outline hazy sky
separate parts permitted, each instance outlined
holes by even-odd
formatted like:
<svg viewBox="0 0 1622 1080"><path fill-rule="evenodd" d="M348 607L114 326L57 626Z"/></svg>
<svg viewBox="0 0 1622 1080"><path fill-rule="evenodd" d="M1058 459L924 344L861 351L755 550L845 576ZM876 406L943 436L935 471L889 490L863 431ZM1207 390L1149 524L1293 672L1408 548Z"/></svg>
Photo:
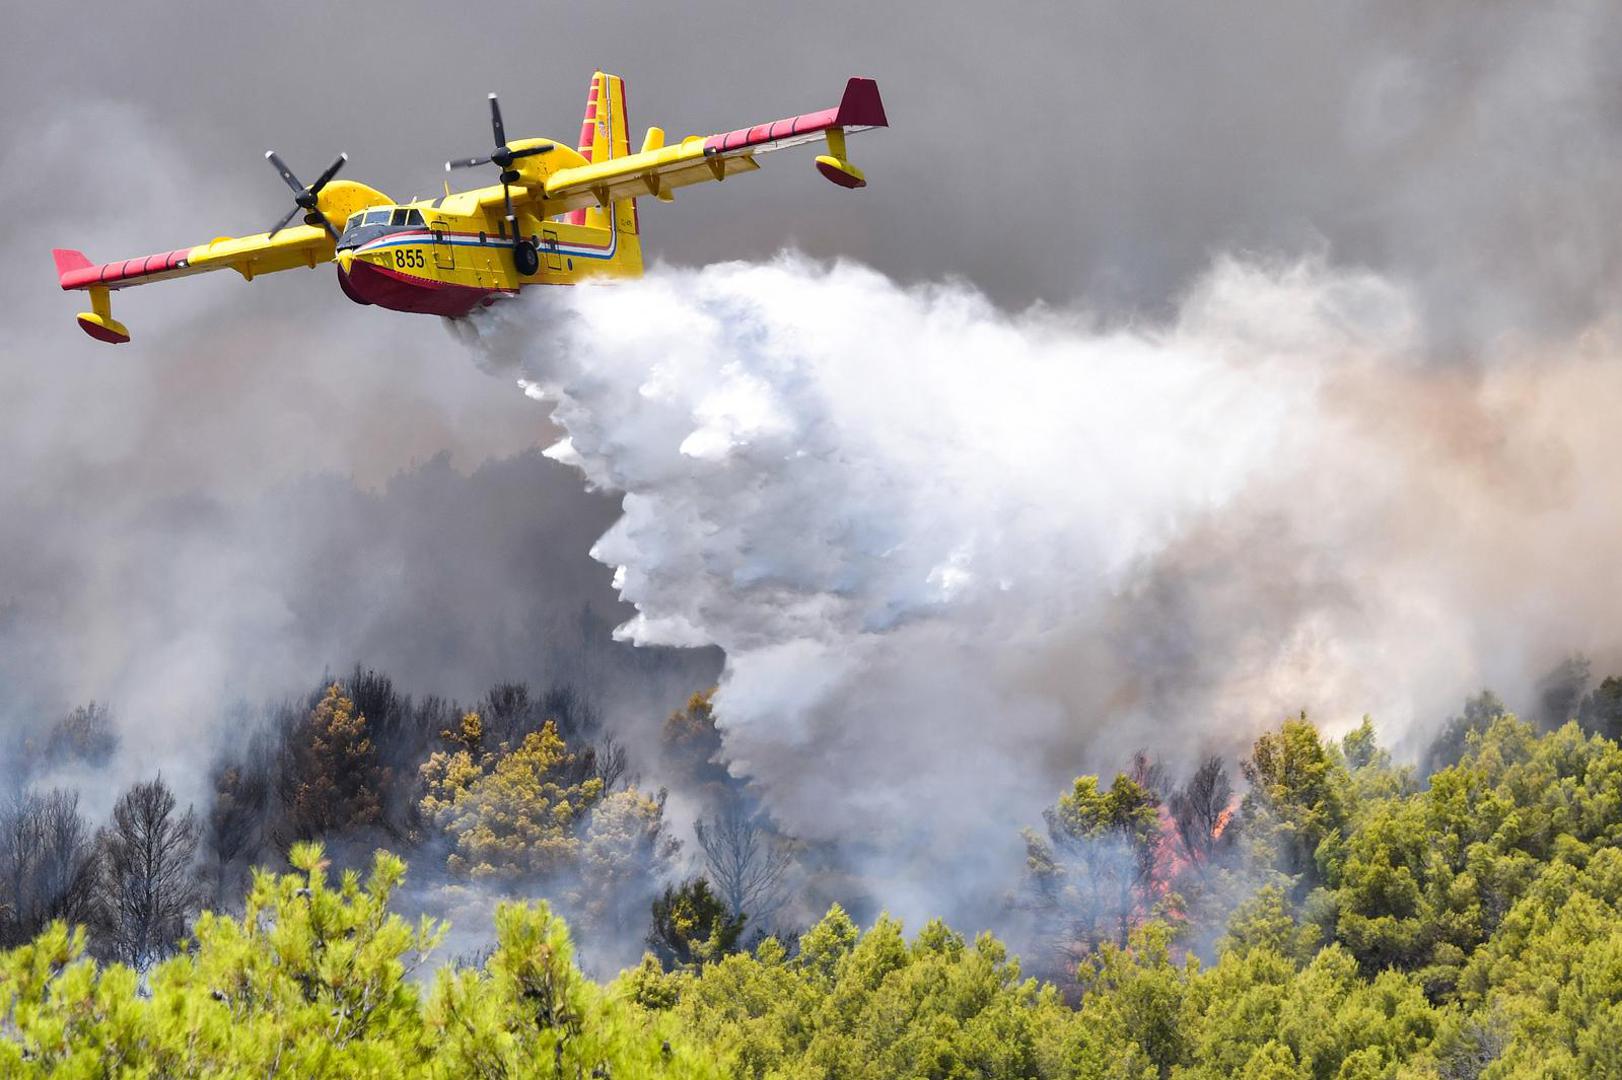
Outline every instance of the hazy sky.
<svg viewBox="0 0 1622 1080"><path fill-rule="evenodd" d="M851 255L901 278L962 275L1014 305L1036 298L1161 308L1217 251L1328 248L1333 256L1421 277L1449 323L1464 316L1491 332L1591 315L1616 281L1614 232L1622 13L1604 3L1124 4L1117 2L773 5L712 0L697 5L483 3L458 9L415 1L269 4L171 3L12 5L0 89L9 104L1 123L8 159L3 194L31 207L0 225L8 250L17 250L43 203L57 239L112 258L123 240L140 252L268 227L287 199L261 154L270 145L310 174L347 149L352 175L401 198L438 188L444 158L485 148L484 93L500 92L512 130L572 138L591 71L599 65L627 78L632 126L705 133L832 104L850 73L878 78L894 128L854 144L873 186L852 196L819 179L803 151L732 188L705 187L644 215L649 250L685 263L765 255L790 241L819 256ZM19 257L8 260L4 290L32 298L50 279ZM111 235L72 212L85 203L128 219ZM152 188L156 137L181 171ZM363 326L377 313L344 312Z"/></svg>
<svg viewBox="0 0 1622 1080"><path fill-rule="evenodd" d="M261 155L272 146L308 178L342 149L351 155L346 174L402 198L437 189L446 157L481 152L489 139L484 94L500 92L510 132L572 138L595 67L626 77L634 139L653 122L677 138L833 105L849 74L877 77L893 127L851 143L872 186L851 194L821 180L804 150L771 156L761 173L644 208L644 241L652 258L691 264L767 256L790 244L818 257L851 256L903 282L963 277L1005 306L1076 305L1112 322L1164 317L1218 254L1321 255L1332 265L1369 266L1412 291L1427 344L1417 363L1494 364L1507 339L1559 340L1615 314L1622 201L1622 10L1604 3L1029 3L998 6L966 3L439 4L8 3L0 66L0 313L0 672L39 677L60 694L201 708L225 672L258 665L251 685L278 686L313 664L412 657L411 688L471 694L474 666L421 664L415 645L390 646L388 606L355 624L352 645L297 607L329 571L275 555L339 551L360 570L376 560L343 522L295 515L312 473L373 491L442 453L462 474L554 439L534 405L457 354L436 321L350 305L325 267L248 284L225 273L115 295L135 341L116 350L90 341L72 323L82 298L58 291L48 250L63 245L111 260L265 229L286 210L288 195ZM452 548L377 587L480 609L542 579L556 552L495 543L481 557L509 560L469 578ZM469 486L486 501L395 517L401 528L524 530L534 514L603 519L571 475L517 507L495 482ZM205 612L220 654L198 671L177 632ZM288 534L260 527L282 507Z"/></svg>

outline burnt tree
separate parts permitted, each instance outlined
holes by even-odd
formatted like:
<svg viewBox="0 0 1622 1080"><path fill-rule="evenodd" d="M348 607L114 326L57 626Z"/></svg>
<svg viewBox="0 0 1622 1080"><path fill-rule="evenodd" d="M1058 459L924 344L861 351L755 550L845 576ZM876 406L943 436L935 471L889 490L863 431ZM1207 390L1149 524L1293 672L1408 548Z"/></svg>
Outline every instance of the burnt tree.
<svg viewBox="0 0 1622 1080"><path fill-rule="evenodd" d="M200 830L191 807L178 814L176 798L161 777L131 786L115 803L110 824L100 833L101 865L98 943L104 955L142 971L176 950L199 899L194 867Z"/></svg>

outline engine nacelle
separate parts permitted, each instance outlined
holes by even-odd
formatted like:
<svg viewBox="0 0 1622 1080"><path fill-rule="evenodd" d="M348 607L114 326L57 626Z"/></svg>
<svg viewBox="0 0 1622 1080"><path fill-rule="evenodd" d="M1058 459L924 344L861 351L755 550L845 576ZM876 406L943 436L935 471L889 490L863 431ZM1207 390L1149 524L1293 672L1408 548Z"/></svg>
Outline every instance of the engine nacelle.
<svg viewBox="0 0 1622 1080"><path fill-rule="evenodd" d="M322 188L317 198L322 212L337 230L341 231L345 223L352 214L370 207L382 205L392 205L394 201L387 195L362 183L344 180L333 180Z"/></svg>
<svg viewBox="0 0 1622 1080"><path fill-rule="evenodd" d="M546 180L556 171L588 164L587 160L575 149L549 139L524 139L511 142L509 148L516 151L542 146L551 146L549 151L517 158L513 163L513 171L517 173L517 179L510 182L515 185L539 191L544 190Z"/></svg>

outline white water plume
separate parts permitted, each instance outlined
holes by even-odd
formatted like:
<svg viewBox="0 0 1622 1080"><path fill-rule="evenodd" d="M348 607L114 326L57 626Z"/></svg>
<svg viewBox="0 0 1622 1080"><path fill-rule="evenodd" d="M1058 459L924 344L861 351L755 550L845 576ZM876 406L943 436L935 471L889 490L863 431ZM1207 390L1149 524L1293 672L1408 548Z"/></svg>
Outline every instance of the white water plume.
<svg viewBox="0 0 1622 1080"><path fill-rule="evenodd" d="M1113 768L1140 745L1182 766L1204 751L1236 752L1283 714L1306 707L1332 726L1372 711L1390 738L1435 718L1485 678L1511 692L1560 649L1608 649L1606 595L1622 581L1608 547L1622 521L1603 476L1622 439L1592 405L1622 399L1622 377L1598 331L1560 357L1517 357L1473 372L1424 364L1423 332L1404 289L1377 275L1322 264L1219 261L1163 325L1104 328L1073 312L1002 313L965 285L903 287L868 269L785 259L658 272L635 284L530 293L479 316L476 350L484 367L515 376L569 434L548 453L580 468L593 485L624 493L624 515L593 548L640 614L619 633L639 643L720 644L728 659L716 705L728 756L790 832L840 844L855 869L904 915L963 910L967 894L1006 884L1019 853L1015 835L1077 772Z"/></svg>

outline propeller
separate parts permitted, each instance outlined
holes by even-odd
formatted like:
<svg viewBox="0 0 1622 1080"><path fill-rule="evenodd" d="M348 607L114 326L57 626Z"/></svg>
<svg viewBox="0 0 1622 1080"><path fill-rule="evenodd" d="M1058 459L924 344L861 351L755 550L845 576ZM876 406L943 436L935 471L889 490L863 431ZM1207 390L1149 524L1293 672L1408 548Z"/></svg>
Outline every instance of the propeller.
<svg viewBox="0 0 1622 1080"><path fill-rule="evenodd" d="M322 189L340 170L347 160L347 154L342 154L309 186L303 185L296 176L273 150L268 150L265 155L294 194L295 206L268 233L272 237L287 226L300 211L305 211L305 222L310 225L321 224L335 241L340 238L338 232L320 209L318 197Z"/></svg>
<svg viewBox="0 0 1622 1080"><path fill-rule="evenodd" d="M512 166L517 159L549 152L555 147L550 143L514 150L508 145L497 95L493 92L488 95L495 148L488 156L452 160L446 162L446 170L475 167L493 163L502 169L501 177L509 232L516 250L521 243L516 226L516 217L510 192L510 184L519 179L519 174Z"/></svg>

